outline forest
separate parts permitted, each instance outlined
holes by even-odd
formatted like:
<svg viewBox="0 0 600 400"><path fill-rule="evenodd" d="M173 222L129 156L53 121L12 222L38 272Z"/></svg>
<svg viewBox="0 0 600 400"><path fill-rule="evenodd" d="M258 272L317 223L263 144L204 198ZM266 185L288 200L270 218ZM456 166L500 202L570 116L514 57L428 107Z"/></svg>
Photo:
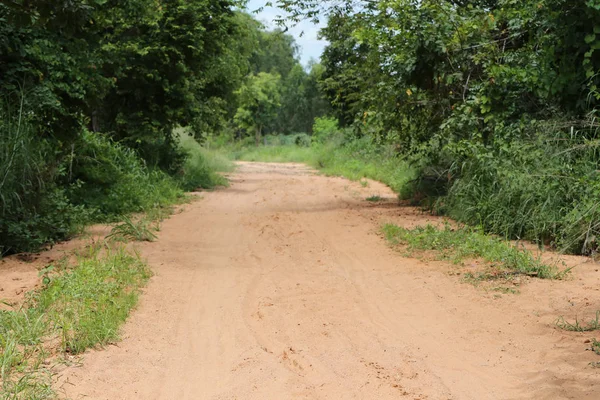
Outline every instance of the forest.
<svg viewBox="0 0 600 400"><path fill-rule="evenodd" d="M214 166L215 151L231 158L264 158L275 152L281 160L304 161L327 171L355 178L370 177L385 182L403 197L430 210L507 238L526 239L571 253L590 254L596 252L600 227L597 112L600 56L600 1L547 0L415 1L408 0L352 1L283 0L272 2L283 10L278 29L266 29L239 0L171 0L155 2L95 0L91 1L4 1L0 3L0 202L0 254L33 251L72 236L89 223L117 221L125 215L178 201L186 190L209 188L224 183ZM297 44L285 29L302 20L327 21L320 34L328 43L322 58L304 67L299 61Z"/></svg>

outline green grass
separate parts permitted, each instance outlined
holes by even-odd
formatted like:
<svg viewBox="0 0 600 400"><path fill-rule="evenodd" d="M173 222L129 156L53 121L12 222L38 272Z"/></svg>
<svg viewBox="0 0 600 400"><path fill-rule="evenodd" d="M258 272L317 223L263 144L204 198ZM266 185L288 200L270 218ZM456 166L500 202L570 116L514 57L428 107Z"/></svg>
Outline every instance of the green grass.
<svg viewBox="0 0 600 400"><path fill-rule="evenodd" d="M564 319L564 317L560 317L555 324L561 329L569 331L582 332L586 332L591 331L600 330L600 310L596 312L595 318L590 320L586 322L581 321L576 318L574 322L569 322Z"/></svg>
<svg viewBox="0 0 600 400"><path fill-rule="evenodd" d="M2 387L0 399L47 399L55 397L50 385L50 376L44 361L55 352L78 354L88 349L112 343L119 339L119 328L137 302L140 289L146 282L151 274L145 263L135 254L130 254L122 247L114 249L95 245L89 248L86 253L78 256L77 263L72 267L64 263L56 266L52 275L45 272L44 287L28 294L27 302L20 308L13 311L0 311L0 376Z"/></svg>
<svg viewBox="0 0 600 400"><path fill-rule="evenodd" d="M435 251L440 259L446 259L458 263L468 259L482 259L491 264L498 272L500 276L519 275L525 275L548 279L559 278L567 271L559 272L555 266L543 263L540 259L533 256L529 251L515 247L510 242L494 236L487 235L478 230L466 227L454 229L447 225L442 229L429 225L412 229L407 229L391 224L387 224L382 228L386 238L390 243L406 245L410 252L421 251ZM498 274L490 274L487 278L498 277Z"/></svg>
<svg viewBox="0 0 600 400"><path fill-rule="evenodd" d="M200 189L211 189L220 186L227 186L227 180L219 173L232 171L234 167L233 163L224 155L215 151L209 151L203 147L189 134L187 130L180 128L175 131L179 139L179 145L185 152L188 155L179 178L180 183L184 190L189 191Z"/></svg>
<svg viewBox="0 0 600 400"><path fill-rule="evenodd" d="M281 146L270 146L248 147L231 153L231 158L238 160L258 162L291 162L306 163L312 166L318 165L318 155L313 148L305 147L301 147L294 145L283 145Z"/></svg>
<svg viewBox="0 0 600 400"><path fill-rule="evenodd" d="M382 197L378 195L373 195L371 196L366 198L366 201L373 202L377 202L382 201Z"/></svg>
<svg viewBox="0 0 600 400"><path fill-rule="evenodd" d="M595 340L597 339L592 339L592 344L591 349L598 355L600 355L600 341Z"/></svg>
<svg viewBox="0 0 600 400"><path fill-rule="evenodd" d="M107 239L114 239L123 241L127 240L140 241L147 241L152 242L158 237L151 231L156 229L157 225L154 227L150 227L151 221L147 218L145 216L135 221L128 216L123 216L123 222L116 225L112 228L111 232L107 237Z"/></svg>

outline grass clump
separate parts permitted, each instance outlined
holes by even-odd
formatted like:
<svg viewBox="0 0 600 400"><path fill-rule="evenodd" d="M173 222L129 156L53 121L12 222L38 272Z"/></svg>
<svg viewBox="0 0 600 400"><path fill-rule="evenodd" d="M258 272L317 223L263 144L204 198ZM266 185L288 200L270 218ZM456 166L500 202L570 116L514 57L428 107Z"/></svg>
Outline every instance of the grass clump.
<svg viewBox="0 0 600 400"><path fill-rule="evenodd" d="M40 290L30 293L24 305L13 311L0 310L0 378L1 382L0 399L46 399L55 397L50 385L49 375L44 362L51 355L57 352L77 354L87 349L111 343L119 339L119 328L137 302L140 289L150 277L150 271L137 254L130 254L122 247L112 249L93 245L84 255L79 255L76 264L71 267L65 263L57 267L54 273L46 276L44 285Z"/></svg>
<svg viewBox="0 0 600 400"><path fill-rule="evenodd" d="M442 229L429 225L412 229L407 229L391 224L386 224L383 228L386 239L393 244L403 244L407 246L409 251L425 251L430 250L438 252L442 259L448 259L458 263L466 259L480 258L491 264L505 275L525 275L548 279L559 278L560 274L555 267L544 263L538 258L534 257L529 251L517 248L507 241L497 237L487 235L479 230L465 227L455 229L447 225Z"/></svg>
<svg viewBox="0 0 600 400"><path fill-rule="evenodd" d="M123 216L123 222L116 225L112 228L111 232L107 237L107 239L114 239L124 241L128 240L139 241L147 241L151 242L158 238L152 231L158 229L150 227L150 220L144 217L135 221L131 218L127 216Z"/></svg>
<svg viewBox="0 0 600 400"><path fill-rule="evenodd" d="M366 198L366 201L373 202L378 202L382 201L382 197L378 195L373 195L371 196Z"/></svg>
<svg viewBox="0 0 600 400"><path fill-rule="evenodd" d="M557 327L564 330L578 332L586 332L591 331L600 330L600 310L597 311L594 319L591 319L587 322L582 322L576 318L574 322L569 322L564 319L564 317L559 318L556 323Z"/></svg>

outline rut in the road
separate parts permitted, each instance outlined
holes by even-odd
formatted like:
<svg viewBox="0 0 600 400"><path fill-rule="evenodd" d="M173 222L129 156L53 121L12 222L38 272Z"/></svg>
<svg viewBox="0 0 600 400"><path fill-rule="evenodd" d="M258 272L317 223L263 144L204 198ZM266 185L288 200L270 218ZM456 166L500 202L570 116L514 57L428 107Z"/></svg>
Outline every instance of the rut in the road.
<svg viewBox="0 0 600 400"><path fill-rule="evenodd" d="M158 241L139 246L156 274L141 301L140 307L126 324L123 341L116 346L85 355L82 366L66 368L56 383L70 398L121 399L597 399L600 381L599 371L586 367L596 356L585 349L584 336L555 330L551 323L559 316L586 302L598 306L599 275L591 264L583 264L574 271L574 279L564 282L530 281L519 295L498 296L473 287L448 274L450 266L441 263L425 264L391 250L378 234L379 224L391 220L409 227L431 219L412 209L395 207L395 195L376 181L366 188L344 179L323 177L300 165L242 163L231 179L231 188L203 194L203 199L189 205L186 210L165 222ZM363 200L376 193L389 202L375 206Z"/></svg>

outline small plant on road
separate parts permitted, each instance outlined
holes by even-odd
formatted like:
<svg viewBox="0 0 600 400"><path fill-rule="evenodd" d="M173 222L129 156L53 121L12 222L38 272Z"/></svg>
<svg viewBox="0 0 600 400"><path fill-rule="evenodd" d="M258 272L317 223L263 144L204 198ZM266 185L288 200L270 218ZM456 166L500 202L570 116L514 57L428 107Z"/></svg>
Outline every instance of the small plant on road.
<svg viewBox="0 0 600 400"><path fill-rule="evenodd" d="M121 240L148 241L154 241L157 237L152 231L149 220L145 218L142 218L137 221L133 221L129 216L123 216L123 222L113 227L110 234L106 237L109 239Z"/></svg>
<svg viewBox="0 0 600 400"><path fill-rule="evenodd" d="M529 251L515 247L509 241L493 236L487 235L479 230L467 227L453 228L447 224L441 229L431 225L417 227L413 229L407 229L391 224L386 224L382 229L388 241L393 244L402 244L407 246L409 251L423 251L432 250L438 253L440 259L446 259L459 263L466 259L481 258L495 267L496 272L492 274L485 274L486 279L490 279L515 275L525 275L549 279L560 278L567 271L559 272L554 266L543 263L540 259L533 256Z"/></svg>
<svg viewBox="0 0 600 400"><path fill-rule="evenodd" d="M374 196L367 197L366 200L370 202L377 202L382 201L382 197L378 195L372 195Z"/></svg>
<svg viewBox="0 0 600 400"><path fill-rule="evenodd" d="M591 331L600 330L600 310L596 312L595 318L589 320L587 323L583 322L576 318L574 322L569 322L564 319L564 317L559 318L556 323L557 327L564 330L578 332L586 332Z"/></svg>

